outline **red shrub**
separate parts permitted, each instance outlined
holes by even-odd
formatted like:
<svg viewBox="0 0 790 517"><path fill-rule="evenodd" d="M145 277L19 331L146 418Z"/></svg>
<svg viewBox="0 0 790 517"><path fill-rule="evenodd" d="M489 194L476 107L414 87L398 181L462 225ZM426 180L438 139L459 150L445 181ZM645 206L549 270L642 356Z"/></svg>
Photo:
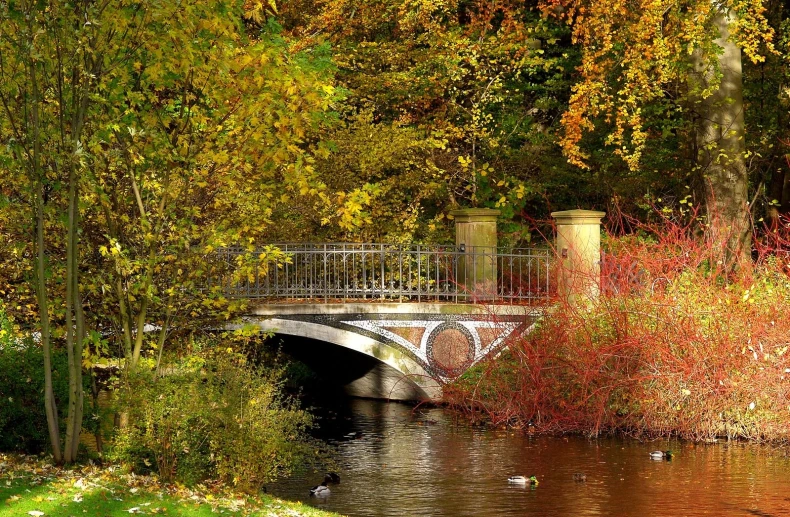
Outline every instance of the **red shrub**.
<svg viewBox="0 0 790 517"><path fill-rule="evenodd" d="M479 365L445 390L448 402L475 415L482 415L494 423L521 426L533 424L538 431L598 433L615 431L640 435L675 435L698 440L720 436L775 440L790 438L790 273L788 266L788 226L755 237L754 261L729 272L717 261L721 253L701 237L692 223L679 224L666 216L652 226L627 222L639 230L628 235L609 236L603 241L606 252L602 265L601 295L596 300L574 303L558 303L536 331L510 346L508 353Z"/></svg>

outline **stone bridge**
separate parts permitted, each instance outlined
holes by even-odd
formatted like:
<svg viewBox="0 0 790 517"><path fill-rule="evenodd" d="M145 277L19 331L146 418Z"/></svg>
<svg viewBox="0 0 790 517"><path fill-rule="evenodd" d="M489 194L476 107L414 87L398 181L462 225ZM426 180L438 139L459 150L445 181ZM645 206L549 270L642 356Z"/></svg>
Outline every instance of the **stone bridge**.
<svg viewBox="0 0 790 517"><path fill-rule="evenodd" d="M447 303L350 303L318 304L294 303L290 304L259 304L252 307L246 321L279 335L305 338L335 345L377 359L358 369L359 378L348 379L346 390L353 395L404 400L434 399L440 397L442 384L456 377L487 355L498 352L503 346L529 332L542 313L540 309L518 305L455 304Z"/></svg>
<svg viewBox="0 0 790 517"><path fill-rule="evenodd" d="M291 341L289 353L313 366L331 365L333 375L341 376L348 392L358 396L398 399L435 399L441 396L442 386L488 355L497 353L504 347L528 333L546 313L554 296L595 296L599 285L600 267L600 220L604 213L579 210L553 213L558 225L555 248L502 250L496 246L496 210L470 209L455 212L456 246L328 243L310 244L274 244L258 255L265 256L275 247L281 254L277 260L250 266L250 251L228 248L218 251L228 266L228 275L219 280L226 295L251 300L245 319L234 325L252 324Z"/></svg>

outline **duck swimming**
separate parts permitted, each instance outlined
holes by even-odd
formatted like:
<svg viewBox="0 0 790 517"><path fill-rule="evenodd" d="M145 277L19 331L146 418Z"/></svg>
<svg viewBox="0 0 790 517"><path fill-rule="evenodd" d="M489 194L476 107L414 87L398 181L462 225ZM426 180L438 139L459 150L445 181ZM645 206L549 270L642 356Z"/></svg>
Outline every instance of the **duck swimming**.
<svg viewBox="0 0 790 517"><path fill-rule="evenodd" d="M310 495L315 496L322 497L330 495L330 490L327 486L327 482L325 479L321 484L314 487L310 489Z"/></svg>
<svg viewBox="0 0 790 517"><path fill-rule="evenodd" d="M531 485L538 485L538 481L535 475L528 477L520 475L516 476L510 476L508 479L508 483L514 484Z"/></svg>
<svg viewBox="0 0 790 517"><path fill-rule="evenodd" d="M651 459L659 460L664 459L670 460L673 455L672 451L671 450L663 451L657 450L649 453Z"/></svg>
<svg viewBox="0 0 790 517"><path fill-rule="evenodd" d="M340 483L340 476L335 472L329 472L325 474L324 481L328 483L333 483L337 484Z"/></svg>
<svg viewBox="0 0 790 517"><path fill-rule="evenodd" d="M573 479L578 482L582 482L586 481L587 477L586 474L582 473L574 473L573 475Z"/></svg>

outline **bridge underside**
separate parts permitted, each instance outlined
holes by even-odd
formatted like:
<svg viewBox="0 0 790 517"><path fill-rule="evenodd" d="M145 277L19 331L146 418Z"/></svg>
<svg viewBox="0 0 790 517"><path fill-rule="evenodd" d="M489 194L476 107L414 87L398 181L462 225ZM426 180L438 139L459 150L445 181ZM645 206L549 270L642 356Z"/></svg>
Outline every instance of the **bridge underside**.
<svg viewBox="0 0 790 517"><path fill-rule="evenodd" d="M441 398L442 386L488 355L496 352L531 329L541 314L533 308L510 305L414 304L354 303L346 304L299 304L270 304L253 306L246 321L281 335L302 337L343 347L376 359L380 364L373 364L362 376L348 383L350 393L359 396L405 400ZM331 348L321 352L329 357ZM321 357L315 351L311 357Z"/></svg>

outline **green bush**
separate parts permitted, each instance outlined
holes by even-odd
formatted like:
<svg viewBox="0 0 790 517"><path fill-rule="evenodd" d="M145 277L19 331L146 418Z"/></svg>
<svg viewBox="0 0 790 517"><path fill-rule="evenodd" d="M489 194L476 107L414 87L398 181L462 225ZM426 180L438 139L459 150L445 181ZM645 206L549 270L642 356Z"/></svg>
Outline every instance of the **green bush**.
<svg viewBox="0 0 790 517"><path fill-rule="evenodd" d="M290 473L294 468L315 456L315 450L305 432L312 422L310 415L285 398L281 391L280 372L253 368L240 356L227 351L203 353L166 369L165 377L157 378L148 373L137 375L121 393L120 404L128 409L130 425L119 430L110 456L121 461L137 472L156 470L164 481L175 480L190 484L209 478L218 478L243 490L253 491L272 479Z"/></svg>
<svg viewBox="0 0 790 517"><path fill-rule="evenodd" d="M16 336L10 321L0 305L0 451L12 451L30 453L38 453L48 449L48 432L43 400L44 384L43 354L40 346L30 339L21 339ZM52 357L53 379L53 389L58 407L65 408L68 397L68 371L66 353L55 352Z"/></svg>

